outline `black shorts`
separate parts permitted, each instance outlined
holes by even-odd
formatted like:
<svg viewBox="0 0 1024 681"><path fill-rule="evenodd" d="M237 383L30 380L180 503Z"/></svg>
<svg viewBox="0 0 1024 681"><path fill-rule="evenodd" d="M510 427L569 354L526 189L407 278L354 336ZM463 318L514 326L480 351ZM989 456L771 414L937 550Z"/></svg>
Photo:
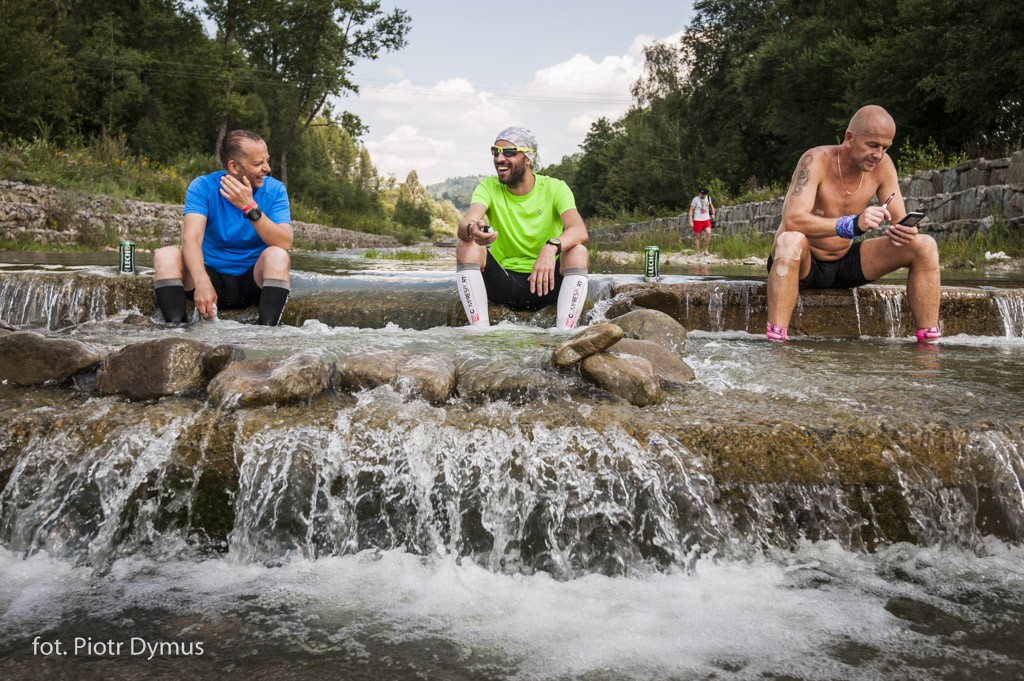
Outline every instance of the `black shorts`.
<svg viewBox="0 0 1024 681"><path fill-rule="evenodd" d="M845 289L858 287L873 281L864 277L861 266L860 257L861 242L854 242L849 250L841 259L834 261L819 261L812 256L810 270L807 276L799 281L799 290L832 288ZM770 273L773 262L773 257L769 255L767 268Z"/></svg>
<svg viewBox="0 0 1024 681"><path fill-rule="evenodd" d="M554 289L542 297L530 292L529 274L505 270L488 251L486 266L482 272L488 299L492 302L516 310L537 310L557 303L558 292L562 284L563 276L560 271L560 262L556 265Z"/></svg>
<svg viewBox="0 0 1024 681"><path fill-rule="evenodd" d="M218 272L207 265L206 269L217 296L217 305L219 309L242 309L258 305L261 297L261 289L256 283L254 277L254 265L240 275L229 275ZM194 290L185 292L188 299L193 302Z"/></svg>

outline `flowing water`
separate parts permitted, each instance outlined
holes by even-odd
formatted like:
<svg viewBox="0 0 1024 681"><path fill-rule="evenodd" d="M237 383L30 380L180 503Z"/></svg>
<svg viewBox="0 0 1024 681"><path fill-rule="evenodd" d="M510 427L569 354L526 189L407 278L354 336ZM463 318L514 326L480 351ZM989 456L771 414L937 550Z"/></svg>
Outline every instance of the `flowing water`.
<svg viewBox="0 0 1024 681"><path fill-rule="evenodd" d="M1005 336L954 335L932 350L896 338L812 339L777 347L743 331L692 331L685 351L696 381L655 407L637 408L610 398L570 373L525 395L492 400L462 397L434 406L393 388L321 396L308 405L223 412L191 397L136 404L56 387L0 387L0 674L1 678L555 679L1024 679L1024 340L1015 299L1008 295ZM175 329L124 324L125 315L93 314L60 334L109 348L175 333L214 344L237 342L250 357L312 351L329 360L366 348L449 353L461 367L495 360L544 377L552 350L566 337L548 328L505 322L484 333L453 326L360 328L314 321L268 329L226 320ZM417 289L444 294L451 281L439 266L393 264L323 256L297 266L296 298L326 287L341 291ZM595 276L595 299L634 274ZM67 305L70 291L50 298L52 307ZM63 262L53 266L69 270L94 264ZM712 319L724 299L709 297Z"/></svg>

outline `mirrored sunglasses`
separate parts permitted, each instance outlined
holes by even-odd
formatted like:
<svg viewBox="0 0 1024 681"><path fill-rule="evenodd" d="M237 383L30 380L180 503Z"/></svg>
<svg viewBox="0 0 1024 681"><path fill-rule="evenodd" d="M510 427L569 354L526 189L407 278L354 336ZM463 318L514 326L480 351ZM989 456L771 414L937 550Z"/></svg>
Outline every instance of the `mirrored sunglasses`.
<svg viewBox="0 0 1024 681"><path fill-rule="evenodd" d="M534 152L535 150L531 148L517 147L508 146L504 147L491 146L490 149L493 157L496 157L500 154L507 158L515 157L518 152Z"/></svg>

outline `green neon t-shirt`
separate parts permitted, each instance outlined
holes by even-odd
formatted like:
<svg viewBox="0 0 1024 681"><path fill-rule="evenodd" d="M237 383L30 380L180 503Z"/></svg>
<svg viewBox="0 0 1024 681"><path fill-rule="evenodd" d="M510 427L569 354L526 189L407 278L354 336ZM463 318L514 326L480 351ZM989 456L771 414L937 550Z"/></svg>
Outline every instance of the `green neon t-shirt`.
<svg viewBox="0 0 1024 681"><path fill-rule="evenodd" d="M523 196L513 195L494 175L477 184L470 203L479 203L485 206L489 224L499 233L490 250L492 256L507 270L525 273L532 272L536 258L547 240L558 237L563 231L561 216L565 211L576 208L574 197L571 190L564 181L543 175L535 175L535 185L529 193Z"/></svg>

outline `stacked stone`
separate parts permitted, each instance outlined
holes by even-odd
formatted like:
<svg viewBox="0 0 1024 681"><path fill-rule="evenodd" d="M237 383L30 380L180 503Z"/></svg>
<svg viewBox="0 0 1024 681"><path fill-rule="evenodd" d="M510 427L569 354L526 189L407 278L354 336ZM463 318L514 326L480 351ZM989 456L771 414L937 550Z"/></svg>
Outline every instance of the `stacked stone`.
<svg viewBox="0 0 1024 681"><path fill-rule="evenodd" d="M19 331L8 325L0 329L0 380L19 385L69 384L79 390L106 396L121 396L131 400L151 400L169 396L208 397L217 408L228 409L309 402L328 389L351 392L388 385L405 396L440 404L457 395L473 400L500 399L519 401L536 397L538 390L571 391L561 370L576 367L587 381L639 407L654 404L662 400L664 391L681 389L694 378L693 370L682 360L687 330L665 313L638 309L608 323L597 324L581 331L554 352L552 367L529 370L496 361L458 365L446 354L380 350L351 353L331 364L313 353L301 353L279 358L245 359L242 349L231 345L212 346L192 339L171 337L131 344L111 353L77 340L43 335L33 331Z"/></svg>

